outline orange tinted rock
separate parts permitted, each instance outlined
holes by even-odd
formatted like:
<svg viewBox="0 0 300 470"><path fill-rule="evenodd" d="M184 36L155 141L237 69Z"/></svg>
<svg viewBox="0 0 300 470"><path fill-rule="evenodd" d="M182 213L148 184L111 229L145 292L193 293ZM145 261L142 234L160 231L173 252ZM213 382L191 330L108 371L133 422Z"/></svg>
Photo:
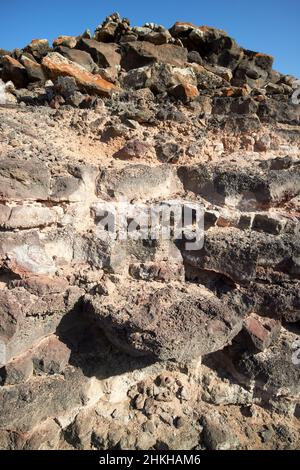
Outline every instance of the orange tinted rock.
<svg viewBox="0 0 300 470"><path fill-rule="evenodd" d="M75 36L69 36L64 35L57 37L53 42L53 47L63 46L71 48L73 48L76 46L77 42L77 40Z"/></svg>
<svg viewBox="0 0 300 470"><path fill-rule="evenodd" d="M43 67L49 77L54 80L60 76L70 76L74 78L79 88L84 91L102 96L110 96L113 91L117 91L117 87L103 79L98 75L94 75L87 71L83 68L67 59L58 53L54 52L49 54L43 59L42 64Z"/></svg>
<svg viewBox="0 0 300 470"><path fill-rule="evenodd" d="M22 88L27 86L28 82L28 77L27 72L24 66L20 62L13 58L7 55L3 56L3 63L2 78L5 82L12 81L16 87Z"/></svg>
<svg viewBox="0 0 300 470"><path fill-rule="evenodd" d="M259 351L263 351L269 347L278 337L280 332L280 323L273 319L265 317L263 318L253 313L244 321L244 328L250 337L254 345Z"/></svg>
<svg viewBox="0 0 300 470"><path fill-rule="evenodd" d="M156 63L160 63L173 65L177 67L184 67L187 61L187 51L185 48L172 44L163 44L158 46L146 41L137 41L126 44L126 52L122 58L121 65L126 71L137 68Z"/></svg>
<svg viewBox="0 0 300 470"><path fill-rule="evenodd" d="M193 100L199 96L199 92L196 86L193 85L188 83L184 83L186 84L180 84L174 87L170 90L170 94L176 98L181 100L185 102L191 101Z"/></svg>

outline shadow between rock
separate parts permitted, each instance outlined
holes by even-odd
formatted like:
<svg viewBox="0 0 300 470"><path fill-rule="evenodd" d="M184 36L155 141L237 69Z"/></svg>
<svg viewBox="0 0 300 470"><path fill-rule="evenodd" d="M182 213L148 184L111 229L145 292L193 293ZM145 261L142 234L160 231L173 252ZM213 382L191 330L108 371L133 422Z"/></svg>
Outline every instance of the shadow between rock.
<svg viewBox="0 0 300 470"><path fill-rule="evenodd" d="M81 299L74 308L63 317L57 328L56 333L60 340L69 348L71 352L69 364L77 368L80 368L86 377L95 377L100 380L145 368L155 363L154 357L134 357L119 350L108 340L103 330L99 326L91 313L87 311Z"/></svg>

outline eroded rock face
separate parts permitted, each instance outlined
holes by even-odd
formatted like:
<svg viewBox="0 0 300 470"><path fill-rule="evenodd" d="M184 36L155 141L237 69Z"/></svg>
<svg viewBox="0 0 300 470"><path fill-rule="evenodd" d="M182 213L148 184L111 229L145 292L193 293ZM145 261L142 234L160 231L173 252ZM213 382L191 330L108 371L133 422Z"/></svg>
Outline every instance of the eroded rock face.
<svg viewBox="0 0 300 470"><path fill-rule="evenodd" d="M299 322L300 318L299 277L300 244L299 229L300 200L299 129L300 105L294 100L298 85L295 78L272 71L273 57L242 48L222 30L178 22L169 30L153 23L132 27L127 19L113 13L93 33L58 37L51 48L47 40L33 40L27 47L9 52L0 49L0 445L1 449L122 449L193 450L216 449L297 449L299 445ZM194 209L183 235L178 237L173 210L177 203ZM201 207L203 244L193 245L197 220L195 209ZM162 206L167 207L169 233L163 230ZM121 220L115 217L125 206L128 210ZM155 219L155 231L148 229ZM141 218L135 220L137 207Z"/></svg>

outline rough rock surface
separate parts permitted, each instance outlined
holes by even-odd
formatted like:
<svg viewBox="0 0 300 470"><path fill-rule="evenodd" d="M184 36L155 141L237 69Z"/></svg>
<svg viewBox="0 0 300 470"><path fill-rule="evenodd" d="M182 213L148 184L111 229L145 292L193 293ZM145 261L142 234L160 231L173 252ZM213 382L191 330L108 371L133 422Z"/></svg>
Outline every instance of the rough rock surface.
<svg viewBox="0 0 300 470"><path fill-rule="evenodd" d="M94 34L58 37L51 48L47 39L35 39L23 49L0 52L0 449L183 449L299 449L300 422L300 234L300 105L295 99L300 82L272 69L273 57L244 49L222 30L179 22L169 29L152 23L137 28L115 13L98 26ZM151 236L122 239L109 231L115 208L126 202L140 207L142 216L148 206L172 208L177 199L190 206L201 205L204 221L204 244L190 251L187 243L193 239L193 219L184 239ZM142 222L129 213L126 222L133 233L141 230Z"/></svg>

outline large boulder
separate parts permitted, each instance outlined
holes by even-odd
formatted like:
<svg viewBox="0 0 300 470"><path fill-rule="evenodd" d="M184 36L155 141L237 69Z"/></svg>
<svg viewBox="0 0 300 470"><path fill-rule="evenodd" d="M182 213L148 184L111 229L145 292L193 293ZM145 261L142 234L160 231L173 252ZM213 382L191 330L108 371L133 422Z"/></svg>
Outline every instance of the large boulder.
<svg viewBox="0 0 300 470"><path fill-rule="evenodd" d="M80 369L75 369L70 366L65 369L64 374L58 374L36 377L25 383L13 386L5 386L0 388L0 427L6 429L12 429L21 431L20 435L26 436L25 432L30 431L37 425L46 421L51 416L58 416L76 409L82 406L83 400L87 401L91 379L87 378Z"/></svg>
<svg viewBox="0 0 300 470"><path fill-rule="evenodd" d="M300 120L300 104L293 104L291 99L287 99L286 96L279 95L277 99L269 97L267 100L260 103L257 113L262 122L278 122L288 124L299 124Z"/></svg>
<svg viewBox="0 0 300 470"><path fill-rule="evenodd" d="M118 293L116 292L113 298L109 296L86 296L86 304L95 320L101 327L111 342L121 349L132 355L151 356L160 360L174 359L181 362L199 357L214 351L221 349L235 337L242 327L242 319L229 308L205 290L195 286L191 286L183 290L175 286L160 287L141 281L137 284L133 284L128 288L121 287Z"/></svg>
<svg viewBox="0 0 300 470"><path fill-rule="evenodd" d="M55 332L64 315L73 308L82 294L81 290L75 287L68 288L68 283L63 279L39 275L26 278L25 282L19 281L20 286L12 289L2 289L0 292L0 307L1 311L0 326L0 347L1 353L0 362L3 366L14 357L28 350L42 338L50 334Z"/></svg>
<svg viewBox="0 0 300 470"><path fill-rule="evenodd" d="M300 318L300 285L299 281L293 280L287 280L275 283L257 282L249 289L249 295L251 295L255 302L255 310L262 315L268 315L273 318L281 320L286 322L293 323L299 322Z"/></svg>
<svg viewBox="0 0 300 470"><path fill-rule="evenodd" d="M155 167L149 167L141 164L127 166L120 170L104 170L97 182L97 194L100 195L106 193L113 197L120 197L124 196L129 199L138 198L142 199L144 198L167 197L177 193L181 190L181 184L174 170L171 165L163 165Z"/></svg>
<svg viewBox="0 0 300 470"><path fill-rule="evenodd" d="M101 43L92 39L81 38L77 45L77 48L89 53L97 65L103 68L111 67L115 67L120 65L121 59L120 49L118 45L109 43Z"/></svg>
<svg viewBox="0 0 300 470"><path fill-rule="evenodd" d="M255 381L256 387L264 389L266 394L270 396L271 400L276 401L276 396L285 395L299 399L300 391L300 368L298 362L295 362L293 358L295 349L293 345L299 343L299 337L296 330L294 334L294 332L282 329L281 334L277 341L273 343L271 347L265 351L256 354L248 351L243 350L242 344L240 353L235 356L233 360L235 366L238 372L243 374L250 381Z"/></svg>
<svg viewBox="0 0 300 470"><path fill-rule="evenodd" d="M282 327L279 335L265 351L259 351L255 348L249 348L249 344L243 331L237 338L232 346L228 346L224 351L213 354L205 359L224 377L224 372L230 379L230 383L234 382L242 384L245 388L254 390L255 396L260 398L261 402L276 409L278 406L278 411L286 413L290 408L294 414L296 404L299 400L300 389L299 344L299 335L296 328L295 330ZM266 321L262 317L261 321Z"/></svg>
<svg viewBox="0 0 300 470"><path fill-rule="evenodd" d="M24 55L22 55L21 59L20 59L27 72L28 78L30 82L34 82L45 81L45 75L42 67L39 63L34 60L32 60Z"/></svg>
<svg viewBox="0 0 300 470"><path fill-rule="evenodd" d="M87 70L87 71L92 73L97 70L97 66L93 60L90 54L87 52L76 49L72 49L68 47L62 46L56 48L56 51L66 58L73 62L74 62L82 67Z"/></svg>
<svg viewBox="0 0 300 470"><path fill-rule="evenodd" d="M152 64L157 62L182 67L187 63L187 50L179 46L168 44L158 45L143 41L138 41L126 44L125 50L121 64L125 70L129 70Z"/></svg>
<svg viewBox="0 0 300 470"><path fill-rule="evenodd" d="M197 26L194 24L190 22L183 22L177 21L169 30L170 34L175 38L185 36L183 35L188 35L192 30L197 29Z"/></svg>
<svg viewBox="0 0 300 470"><path fill-rule="evenodd" d="M187 67L183 68L179 67L175 67L168 64L156 63L155 64L130 70L123 78L122 81L124 87L129 87L134 89L149 88L154 93L161 93L170 90L178 85L182 85L184 87L190 87L196 95L197 77L192 67Z"/></svg>
<svg viewBox="0 0 300 470"><path fill-rule="evenodd" d="M69 76L74 77L79 88L84 91L102 96L110 96L112 92L117 91L116 86L100 77L99 75L94 75L87 71L79 65L69 60L56 52L50 53L42 60L42 65L50 79L55 79L60 76Z"/></svg>
<svg viewBox="0 0 300 470"><path fill-rule="evenodd" d="M237 229L227 229L213 228L208 231L205 236L205 242L203 248L198 251L183 251L183 255L185 263L199 269L209 271L213 271L227 277L235 282L249 282L255 279L258 254L257 243L259 240L259 234L252 235L251 232L243 232Z"/></svg>
<svg viewBox="0 0 300 470"><path fill-rule="evenodd" d="M4 82L12 81L16 87L21 88L25 88L28 84L29 80L26 68L17 60L7 55L5 55L2 60L3 67L2 72L2 78Z"/></svg>

